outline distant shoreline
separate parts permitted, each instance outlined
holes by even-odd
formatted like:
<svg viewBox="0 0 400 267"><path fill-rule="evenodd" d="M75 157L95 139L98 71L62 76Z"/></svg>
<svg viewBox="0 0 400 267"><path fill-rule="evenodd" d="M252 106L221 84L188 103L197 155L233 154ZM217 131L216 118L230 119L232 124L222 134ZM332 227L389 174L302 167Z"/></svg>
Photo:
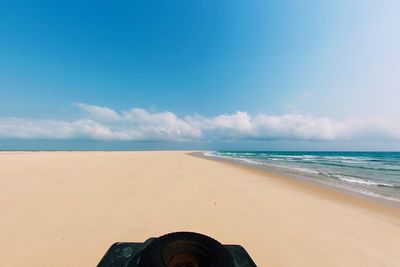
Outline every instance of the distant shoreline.
<svg viewBox="0 0 400 267"><path fill-rule="evenodd" d="M137 152L144 151L142 152L150 151L148 152L155 151L184 151L182 152L188 151L205 152L210 150L192 149L160 149L155 149L0 149L0 153L3 152L69 152L73 151L80 152ZM349 153L354 152L387 153L400 153L400 150L392 150L394 151L388 150L228 150L234 152L293 152L302 152L306 153L321 152L338 152Z"/></svg>
<svg viewBox="0 0 400 267"><path fill-rule="evenodd" d="M208 160L220 162L233 166L246 169L264 175L268 177L274 177L284 182L289 182L290 184L299 185L303 190L305 186L318 187L328 192L332 192L344 196L340 198L340 199L354 203L359 201L353 201L356 200L365 201L384 206L397 209L400 213L400 202L396 201L363 194L349 189L336 187L318 180L309 178L305 175L298 175L285 173L278 169L270 166L251 165L244 162L240 162L227 159L211 157L204 155L204 153L199 151L188 153L192 156L199 157Z"/></svg>

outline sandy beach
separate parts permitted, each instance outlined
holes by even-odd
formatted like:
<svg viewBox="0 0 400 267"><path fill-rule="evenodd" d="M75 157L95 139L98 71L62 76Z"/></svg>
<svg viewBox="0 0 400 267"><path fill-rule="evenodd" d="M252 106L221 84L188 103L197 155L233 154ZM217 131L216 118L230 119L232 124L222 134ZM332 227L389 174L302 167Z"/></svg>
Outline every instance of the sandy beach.
<svg viewBox="0 0 400 267"><path fill-rule="evenodd" d="M141 241L173 231L188 230L209 235L223 243L242 244L259 266L400 266L400 209L369 200L347 195L316 185L273 176L267 173L225 163L192 156L187 152L1 152L0 157L0 252L1 266L96 266L111 244L118 241Z"/></svg>

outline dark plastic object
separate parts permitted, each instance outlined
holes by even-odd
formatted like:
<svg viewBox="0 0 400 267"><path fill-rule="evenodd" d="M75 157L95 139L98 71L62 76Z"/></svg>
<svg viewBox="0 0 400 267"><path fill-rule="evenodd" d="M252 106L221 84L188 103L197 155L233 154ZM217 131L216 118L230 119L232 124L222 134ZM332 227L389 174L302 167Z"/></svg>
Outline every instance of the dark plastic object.
<svg viewBox="0 0 400 267"><path fill-rule="evenodd" d="M238 245L223 245L210 237L196 233L188 232L178 232L169 234L156 238L151 238L143 243L115 243L109 249L98 265L98 267L257 267L244 248Z"/></svg>

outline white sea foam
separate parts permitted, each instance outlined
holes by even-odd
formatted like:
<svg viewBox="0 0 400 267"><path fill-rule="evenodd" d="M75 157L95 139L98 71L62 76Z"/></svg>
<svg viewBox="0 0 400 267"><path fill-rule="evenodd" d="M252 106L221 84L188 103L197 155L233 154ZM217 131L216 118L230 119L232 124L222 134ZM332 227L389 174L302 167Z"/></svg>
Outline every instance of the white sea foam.
<svg viewBox="0 0 400 267"><path fill-rule="evenodd" d="M315 170L307 168L293 167L291 169L302 172L313 174L319 174L319 172Z"/></svg>
<svg viewBox="0 0 400 267"><path fill-rule="evenodd" d="M354 191L361 194L368 196L374 197L382 199L390 200L391 201L400 202L400 199L396 197L388 196L384 195L369 191L365 190L353 189L353 191Z"/></svg>
<svg viewBox="0 0 400 267"><path fill-rule="evenodd" d="M243 158L236 158L236 160L244 162L251 164L260 165L264 165L262 162L254 160Z"/></svg>
<svg viewBox="0 0 400 267"><path fill-rule="evenodd" d="M283 158L301 159L312 159L317 158L317 156L311 155L271 155L272 157Z"/></svg>
<svg viewBox="0 0 400 267"><path fill-rule="evenodd" d="M319 172L313 169L308 168L294 167L286 166L275 164L269 164L264 162L263 165L285 169L294 171L317 175L320 174Z"/></svg>
<svg viewBox="0 0 400 267"><path fill-rule="evenodd" d="M394 185L385 183L381 183L375 182L370 181L357 178L345 176L340 175L336 175L336 177L340 180L352 183L367 185L379 186L394 187Z"/></svg>

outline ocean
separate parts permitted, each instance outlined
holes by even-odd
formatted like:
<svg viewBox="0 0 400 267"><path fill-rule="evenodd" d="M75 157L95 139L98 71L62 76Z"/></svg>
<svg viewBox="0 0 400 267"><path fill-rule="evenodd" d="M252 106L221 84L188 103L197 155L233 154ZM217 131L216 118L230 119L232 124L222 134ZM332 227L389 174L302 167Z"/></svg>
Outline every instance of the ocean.
<svg viewBox="0 0 400 267"><path fill-rule="evenodd" d="M204 156L214 158L222 159L254 166L263 167L267 170L276 171L286 175L302 178L358 193L372 197L386 199L392 201L400 202L400 152L294 152L230 151L211 151L204 152Z"/></svg>

